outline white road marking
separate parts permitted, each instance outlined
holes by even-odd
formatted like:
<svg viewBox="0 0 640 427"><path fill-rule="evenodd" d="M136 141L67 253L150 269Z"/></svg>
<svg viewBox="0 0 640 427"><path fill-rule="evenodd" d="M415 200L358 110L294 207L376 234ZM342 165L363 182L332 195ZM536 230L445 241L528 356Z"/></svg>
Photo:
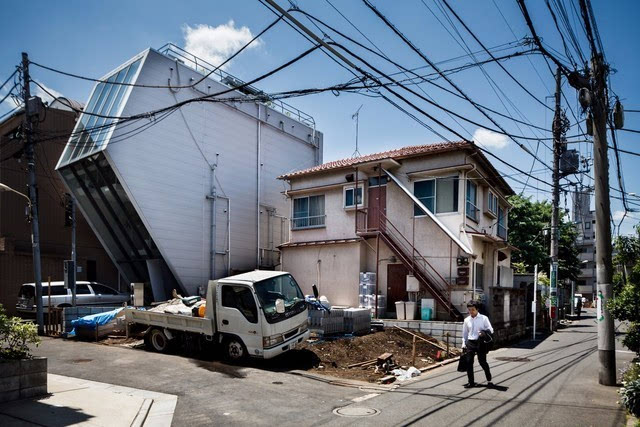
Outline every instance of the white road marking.
<svg viewBox="0 0 640 427"><path fill-rule="evenodd" d="M372 393L370 394L369 394L352 399L352 401L357 403L362 402L364 401L380 395L379 393Z"/></svg>

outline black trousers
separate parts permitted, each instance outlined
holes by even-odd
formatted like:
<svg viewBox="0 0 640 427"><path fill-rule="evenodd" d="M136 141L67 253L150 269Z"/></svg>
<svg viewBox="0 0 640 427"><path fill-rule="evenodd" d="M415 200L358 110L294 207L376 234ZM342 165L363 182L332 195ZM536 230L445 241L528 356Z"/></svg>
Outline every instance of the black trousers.
<svg viewBox="0 0 640 427"><path fill-rule="evenodd" d="M479 344L477 340L469 340L467 343L467 353L468 361L467 374L469 383L474 383L474 363L475 355L477 354L479 364L483 368L485 375L487 381L490 382L492 379L490 369L486 359L487 354L485 351L481 351Z"/></svg>

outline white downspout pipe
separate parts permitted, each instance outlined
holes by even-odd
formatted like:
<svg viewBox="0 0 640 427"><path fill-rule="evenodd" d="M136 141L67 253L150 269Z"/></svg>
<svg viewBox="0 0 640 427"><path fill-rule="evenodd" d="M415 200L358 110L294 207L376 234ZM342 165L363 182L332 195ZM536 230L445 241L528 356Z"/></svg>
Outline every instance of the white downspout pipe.
<svg viewBox="0 0 640 427"><path fill-rule="evenodd" d="M257 234L256 239L256 268L260 268L260 234L261 230L260 223L260 208L261 196L260 192L261 182L261 162L260 158L261 152L261 111L260 104L256 104L257 108L257 164L256 162L257 170L257 182L256 213L257 225L256 230Z"/></svg>

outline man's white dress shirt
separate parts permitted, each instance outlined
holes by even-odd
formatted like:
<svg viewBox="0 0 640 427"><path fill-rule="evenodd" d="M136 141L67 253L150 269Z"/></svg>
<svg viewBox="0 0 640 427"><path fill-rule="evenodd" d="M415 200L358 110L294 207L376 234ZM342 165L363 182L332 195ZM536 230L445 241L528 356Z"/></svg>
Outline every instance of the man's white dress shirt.
<svg viewBox="0 0 640 427"><path fill-rule="evenodd" d="M494 331L490 322L487 316L478 313L475 317L469 316L464 320L463 327L463 347L466 347L468 340L478 340L481 331L488 330L493 334Z"/></svg>

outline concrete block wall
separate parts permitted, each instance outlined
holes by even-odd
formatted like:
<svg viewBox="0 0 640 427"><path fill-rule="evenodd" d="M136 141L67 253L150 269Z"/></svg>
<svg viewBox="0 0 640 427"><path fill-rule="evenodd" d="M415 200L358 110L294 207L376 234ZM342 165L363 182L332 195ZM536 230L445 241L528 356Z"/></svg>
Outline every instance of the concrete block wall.
<svg viewBox="0 0 640 427"><path fill-rule="evenodd" d="M35 358L33 359L6 361L0 364L0 403L47 394L47 358Z"/></svg>
<svg viewBox="0 0 640 427"><path fill-rule="evenodd" d="M446 333L449 337L449 342L451 346L458 347L462 347L462 322L431 321L411 320L384 320L384 328L392 328L396 326L406 329L420 332L442 341L446 342L447 338Z"/></svg>
<svg viewBox="0 0 640 427"><path fill-rule="evenodd" d="M122 306L97 306L93 307L89 306L79 306L77 307L65 307L63 310L63 318L64 332L70 332L73 328L72 321L85 316L102 313L114 310L118 308L122 308Z"/></svg>

